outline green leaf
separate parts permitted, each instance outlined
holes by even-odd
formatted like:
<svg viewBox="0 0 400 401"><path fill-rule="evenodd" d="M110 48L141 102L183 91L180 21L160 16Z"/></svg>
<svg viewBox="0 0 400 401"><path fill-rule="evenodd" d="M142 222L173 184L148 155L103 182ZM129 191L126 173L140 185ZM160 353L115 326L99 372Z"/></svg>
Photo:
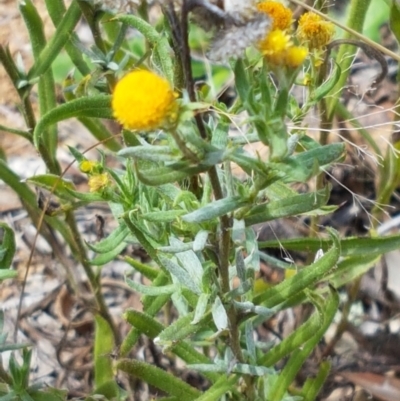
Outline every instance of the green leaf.
<svg viewBox="0 0 400 401"><path fill-rule="evenodd" d="M337 293L331 289L329 296L325 303L324 310L323 324L321 324L319 328L304 346L295 350L276 381L269 390L268 400L273 401L281 401L287 390L294 380L296 375L305 361L321 339L331 323L338 309L339 303L339 298Z"/></svg>
<svg viewBox="0 0 400 401"><path fill-rule="evenodd" d="M160 333L155 342L163 346L169 346L173 344L177 341L184 339L194 334L200 330L208 326L208 324L212 321L211 317L211 313L207 313L199 323L193 324L192 323L194 319L194 311L184 316L180 317L180 318Z"/></svg>
<svg viewBox="0 0 400 401"><path fill-rule="evenodd" d="M73 183L64 179L59 176L51 174L44 174L42 175L38 175L27 179L27 181L41 188L45 189L61 199L67 200L69 201L73 200L73 196L72 196L70 191L74 191L75 189Z"/></svg>
<svg viewBox="0 0 400 401"><path fill-rule="evenodd" d="M148 221L161 224L162 223L171 223L181 216L187 212L185 210L181 210L177 209L179 210L172 210L153 212L146 213L141 216L144 219Z"/></svg>
<svg viewBox="0 0 400 401"><path fill-rule="evenodd" d="M197 397L196 401L219 401L223 395L235 388L236 384L239 379L240 375L231 375L228 377L224 375L222 377L198 398Z"/></svg>
<svg viewBox="0 0 400 401"><path fill-rule="evenodd" d="M122 253L122 251L126 248L127 244L124 242L122 242L118 245L112 250L108 252L100 254L90 261L90 264L96 266L101 266L113 260Z"/></svg>
<svg viewBox="0 0 400 401"><path fill-rule="evenodd" d="M52 36L50 41L48 42L38 58L36 59L34 64L28 74L29 79L32 80L37 77L39 77L48 70L53 62L69 39L75 27L79 21L81 16L81 10L77 1L74 0L64 15L55 32Z"/></svg>
<svg viewBox="0 0 400 401"><path fill-rule="evenodd" d="M171 297L170 295L162 295L157 297L144 296L142 299L143 309L146 314L150 316L155 316ZM123 341L120 348L120 356L125 357L133 347L136 343L140 336L140 331L133 327ZM170 279L164 272L160 272L155 280L153 280L153 286L162 286L170 283Z"/></svg>
<svg viewBox="0 0 400 401"><path fill-rule="evenodd" d="M245 222L246 226L250 226L256 224L284 217L296 215L309 212L319 208L325 204L328 200L330 191L329 187L325 187L325 189L316 192L298 195L256 206L251 209L245 217Z"/></svg>
<svg viewBox="0 0 400 401"><path fill-rule="evenodd" d="M173 396L177 397L181 400L189 401L197 399L201 395L200 391L194 388L175 376L161 369L147 363L134 359L121 359L116 364L116 369L122 371L147 383Z"/></svg>
<svg viewBox="0 0 400 401"><path fill-rule="evenodd" d="M326 280L335 288L339 288L344 285L352 282L356 278L367 272L369 270L378 262L381 257L382 256L374 254L370 255L368 253L362 256L355 256L347 258L339 262L337 269L331 274L326 277Z"/></svg>
<svg viewBox="0 0 400 401"><path fill-rule="evenodd" d="M247 204L247 200L245 200L240 196L231 196L215 201L214 201L199 209L183 216L181 219L189 223L201 223L205 221L220 217L232 212L241 207Z"/></svg>
<svg viewBox="0 0 400 401"><path fill-rule="evenodd" d="M3 263L0 259L0 281L7 280L5 279L10 279L14 278L18 276L18 272L14 270L3 270L3 266L2 263Z"/></svg>
<svg viewBox="0 0 400 401"><path fill-rule="evenodd" d="M250 82L249 84L246 72L246 71L243 60L240 57L236 62L234 69L235 81L235 85L240 98L244 104L247 101L249 92L251 87Z"/></svg>
<svg viewBox="0 0 400 401"><path fill-rule="evenodd" d="M162 266L166 268L180 283L189 289L196 294L201 295L201 280L199 284L198 280L195 281L193 280L194 276L188 271L180 265L176 263L172 260L163 256L159 256L159 259L162 264Z"/></svg>
<svg viewBox="0 0 400 401"><path fill-rule="evenodd" d="M140 332L152 339L154 339L166 328L150 315L129 308L124 314L124 317L127 322L133 326ZM194 363L210 363L210 360L202 353L198 351L191 345L184 341L180 341L170 347L168 351L173 353L187 363L191 364ZM211 373L212 374L205 374L205 376L215 382L219 376Z"/></svg>
<svg viewBox="0 0 400 401"><path fill-rule="evenodd" d="M86 242L87 247L97 253L102 254L107 253L112 251L123 242L128 235L129 235L130 231L124 223L120 223L120 225L109 235L104 239L94 244L90 244L89 242Z"/></svg>
<svg viewBox="0 0 400 401"><path fill-rule="evenodd" d="M228 327L228 317L225 309L222 303L220 298L217 296L213 304L212 308L212 312L213 320L219 332L227 329Z"/></svg>
<svg viewBox="0 0 400 401"><path fill-rule="evenodd" d="M170 53L170 47L167 38L163 36L151 25L141 18L133 15L124 15L120 14L113 19L127 24L141 33L152 46L159 62L163 73L167 80L172 84L174 77L174 71L172 59Z"/></svg>
<svg viewBox="0 0 400 401"><path fill-rule="evenodd" d="M329 374L331 366L330 361L322 361L319 366L318 372L315 378L307 378L306 382L303 387L302 392L303 398L304 396L304 401L312 401L316 400L317 396Z"/></svg>
<svg viewBox="0 0 400 401"><path fill-rule="evenodd" d="M167 166L149 169L143 169L137 168L138 178L145 184L152 186L156 186L176 182L210 169L210 167L223 161L224 151L215 151L206 154L206 157L199 164L195 165L185 161L173 163Z"/></svg>
<svg viewBox="0 0 400 401"><path fill-rule="evenodd" d="M11 267L14 256L16 250L16 246L14 234L13 230L6 224L0 221L0 240L1 238L0 247L0 269L8 269ZM0 270L0 280L15 277L17 273L16 271L4 271Z"/></svg>
<svg viewBox="0 0 400 401"><path fill-rule="evenodd" d="M341 239L341 254L343 257L354 256L363 256L367 255L372 256L377 256L400 248L400 234L383 237L372 237L374 238L363 237L359 238L355 237L345 238ZM288 250L310 252L315 253L320 249L325 251L331 247L333 242L332 239L326 238L297 238L295 239L283 240L261 241L259 243L259 248L280 248L282 247Z"/></svg>
<svg viewBox="0 0 400 401"><path fill-rule="evenodd" d="M141 146L129 147L122 150L118 152L118 156L124 157L128 158L131 157L138 160L145 160L155 162L176 162L180 160L181 155L175 151L174 151L168 146L160 146L154 145L150 146L148 145L146 146Z"/></svg>
<svg viewBox="0 0 400 401"><path fill-rule="evenodd" d="M342 143L334 143L306 151L287 158L281 163L270 164L278 171L281 171L285 173L284 182L288 183L293 182L303 182L308 180L313 175L317 174L319 166L320 167L326 166L343 158L345 153L345 145ZM314 171L316 167L317 171Z"/></svg>
<svg viewBox="0 0 400 401"><path fill-rule="evenodd" d="M397 1L393 0L391 1L390 16L390 28L392 31L399 45L400 43L400 5Z"/></svg>
<svg viewBox="0 0 400 401"><path fill-rule="evenodd" d="M111 356L115 348L115 344L112 330L108 323L104 318L97 314L95 316L95 332L94 355L95 386L98 388L106 383L114 380L113 361Z"/></svg>
<svg viewBox="0 0 400 401"><path fill-rule="evenodd" d="M334 67L334 68L330 76L320 85L311 93L312 98L311 96L309 103L310 106L315 104L317 103L326 96L331 91L338 81L340 77L341 73L341 69L339 65L335 62Z"/></svg>
<svg viewBox="0 0 400 401"><path fill-rule="evenodd" d="M254 298L254 303L263 303L264 306L269 308L278 305L283 302L294 296L305 289L309 288L325 276L330 270L334 268L338 261L340 254L340 245L338 235L332 230L330 230L332 238L333 244L332 248L319 259L309 266L303 268L299 273L268 289Z"/></svg>
<svg viewBox="0 0 400 401"><path fill-rule="evenodd" d="M172 294L175 292L179 291L179 285L175 284L164 286L159 287L149 286L144 285L127 278L125 280L128 285L133 289L142 294L150 296L155 296Z"/></svg>
<svg viewBox="0 0 400 401"><path fill-rule="evenodd" d="M113 115L111 109L111 96L107 95L96 95L98 96L82 97L63 104L51 110L42 117L38 122L35 128L33 135L35 146L38 146L43 134L45 134L47 127L60 121L75 117L85 117L100 118L113 119Z"/></svg>

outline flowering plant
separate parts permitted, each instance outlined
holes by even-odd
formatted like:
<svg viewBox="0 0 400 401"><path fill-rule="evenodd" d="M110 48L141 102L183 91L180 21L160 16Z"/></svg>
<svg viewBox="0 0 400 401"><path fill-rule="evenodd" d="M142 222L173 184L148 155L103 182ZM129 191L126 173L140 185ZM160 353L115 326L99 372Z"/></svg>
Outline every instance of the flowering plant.
<svg viewBox="0 0 400 401"><path fill-rule="evenodd" d="M343 239L335 229L321 227L321 219L335 211L339 205L328 205L331 185L323 180L332 165L345 159L345 143L329 142L325 133L317 140L307 129L307 118L317 107L321 113L321 126L328 128L336 111L339 81L348 73L344 68L347 62L333 55L335 27L320 10L306 11L296 21L292 9L284 1L166 1L153 8L145 1L73 0L67 10L62 0L45 1L57 31L46 43L37 11L31 0L26 0L19 5L35 44L33 66L28 72L20 70L5 47L0 48L0 58L20 95L27 131L8 130L29 140L40 154L49 172L29 178L28 183L49 191L58 199L54 210L49 214L50 197L37 206L26 207L37 226L51 228L45 239L58 246L53 230L61 233L76 262L83 267L88 280L95 326L93 394L86 399L121 399L207 400L290 401L315 399L330 371L330 362L316 355L315 375L302 382L295 377L323 338L339 308L338 289L369 269L381 254L399 246L400 237ZM69 149L89 184L86 192L64 178L57 155L57 123L75 116L104 148L97 162L75 147ZM126 284L141 296L142 309L126 309L122 315L130 330L123 335L116 322L123 317L112 315L101 292L100 269L118 258L132 269L126 276ZM95 243L85 242L76 224L74 210L98 202L108 203L117 227ZM313 309L283 338L278 339L270 325L272 318L294 307ZM77 73L64 77L63 102L57 104L52 66L63 47ZM0 177L17 192L26 205L36 204L30 186L17 180L3 159ZM290 218L298 220L308 235L281 239L274 230ZM159 366L140 356L138 342L145 337L158 355L162 354L169 363ZM73 33L82 15L93 33L94 46L88 50ZM41 110L36 122L29 94L37 83ZM23 391L6 374L2 374L9 393ZM146 259L140 261L127 251L133 245L143 250ZM185 371L195 372L197 380L194 386L183 379ZM103 119L114 120L118 125L117 134L111 133ZM266 277L266 271L279 271L278 283ZM79 294L77 283L68 275L69 285ZM108 163L115 155L120 163L117 169ZM140 396L141 382L152 387ZM354 7L364 12L367 7L356 1ZM29 387L30 398L40 397ZM141 280L134 280L133 272L140 273ZM291 250L301 252L297 257L289 254ZM269 229L273 237L262 238ZM264 251L282 249L282 254Z"/></svg>

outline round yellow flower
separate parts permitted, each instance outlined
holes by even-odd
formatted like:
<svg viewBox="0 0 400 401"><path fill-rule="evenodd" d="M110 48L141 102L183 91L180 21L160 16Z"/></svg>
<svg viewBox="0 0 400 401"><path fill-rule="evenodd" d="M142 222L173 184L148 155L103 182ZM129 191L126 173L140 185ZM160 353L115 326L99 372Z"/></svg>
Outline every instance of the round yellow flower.
<svg viewBox="0 0 400 401"><path fill-rule="evenodd" d="M79 166L80 171L87 174L92 173L94 170L98 165L98 163L94 161L86 160L85 160L81 162Z"/></svg>
<svg viewBox="0 0 400 401"><path fill-rule="evenodd" d="M266 58L269 63L276 66L283 65L285 64L286 54L287 50L292 46L292 43L289 35L287 35L284 31L280 30L272 30L258 45L261 52Z"/></svg>
<svg viewBox="0 0 400 401"><path fill-rule="evenodd" d="M110 183L110 178L108 174L107 173L103 173L101 174L97 174L90 177L88 183L90 192L95 192L100 191L106 188Z"/></svg>
<svg viewBox="0 0 400 401"><path fill-rule="evenodd" d="M318 15L312 12L305 12L300 18L298 23L297 36L300 41L307 44L310 49L320 49L326 46L332 39L334 35L335 31L334 25L330 22L326 21Z"/></svg>
<svg viewBox="0 0 400 401"><path fill-rule="evenodd" d="M152 130L163 126L174 118L176 110L176 97L174 92L167 80L149 71L143 70L136 70L125 75L117 84L114 91L112 101L112 106L115 118L127 129L138 130Z"/></svg>
<svg viewBox="0 0 400 401"><path fill-rule="evenodd" d="M268 14L272 18L273 22L272 30L280 29L281 30L285 30L289 28L292 22L293 16L292 11L277 1L264 1L257 4L258 11Z"/></svg>
<svg viewBox="0 0 400 401"><path fill-rule="evenodd" d="M308 49L304 47L300 46L293 46L288 49L287 50L286 54L285 65L289 67L294 69L300 66L304 61L308 54Z"/></svg>

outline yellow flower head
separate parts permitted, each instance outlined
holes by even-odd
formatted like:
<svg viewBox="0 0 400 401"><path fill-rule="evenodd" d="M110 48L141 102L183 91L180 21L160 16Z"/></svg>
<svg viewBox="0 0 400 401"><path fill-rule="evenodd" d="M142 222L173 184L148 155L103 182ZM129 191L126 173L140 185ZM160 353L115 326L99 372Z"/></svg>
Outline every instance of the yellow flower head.
<svg viewBox="0 0 400 401"><path fill-rule="evenodd" d="M98 163L94 161L86 160L85 160L81 162L79 166L80 171L87 174L91 173L98 167Z"/></svg>
<svg viewBox="0 0 400 401"><path fill-rule="evenodd" d="M90 191L91 192L95 192L100 191L106 188L110 183L110 178L108 174L107 173L103 173L101 174L97 174L90 177L88 183Z"/></svg>
<svg viewBox="0 0 400 401"><path fill-rule="evenodd" d="M305 12L300 18L298 23L297 36L300 42L306 43L310 49L320 49L326 46L332 39L334 35L335 31L334 25L330 22L326 21L318 15L312 12Z"/></svg>
<svg viewBox="0 0 400 401"><path fill-rule="evenodd" d="M280 30L272 30L258 45L260 50L270 64L277 66L285 64L286 52L292 45L290 37L284 31Z"/></svg>
<svg viewBox="0 0 400 401"><path fill-rule="evenodd" d="M138 130L151 130L161 127L167 123L174 119L177 107L175 94L167 80L149 71L143 70L136 70L125 75L117 84L114 91L112 101L112 106L115 118L127 129Z"/></svg>
<svg viewBox="0 0 400 401"><path fill-rule="evenodd" d="M300 46L292 46L287 50L285 64L289 67L295 69L299 67L304 61L308 54L308 49L304 47Z"/></svg>
<svg viewBox="0 0 400 401"><path fill-rule="evenodd" d="M285 30L289 28L292 22L293 16L292 11L279 2L277 1L264 1L257 4L258 11L268 14L272 18L273 22L272 30L280 29L281 30Z"/></svg>

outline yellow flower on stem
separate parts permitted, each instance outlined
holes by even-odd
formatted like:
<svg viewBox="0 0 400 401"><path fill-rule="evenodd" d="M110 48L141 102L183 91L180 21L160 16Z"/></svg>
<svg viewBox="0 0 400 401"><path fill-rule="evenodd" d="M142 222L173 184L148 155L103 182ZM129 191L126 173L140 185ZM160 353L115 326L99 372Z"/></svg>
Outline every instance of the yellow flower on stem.
<svg viewBox="0 0 400 401"><path fill-rule="evenodd" d="M306 43L309 49L321 49L325 47L333 38L335 31L334 24L330 22L325 20L318 15L312 12L305 12L300 18L298 23L297 34L298 39L303 43Z"/></svg>
<svg viewBox="0 0 400 401"><path fill-rule="evenodd" d="M125 75L117 84L114 91L112 99L112 106L115 118L127 129L138 130L151 130L162 127L167 124L171 123L176 117L177 105L176 100L176 96L168 81L152 72L144 70L136 70Z"/></svg>
<svg viewBox="0 0 400 401"><path fill-rule="evenodd" d="M293 46L288 49L287 50L286 54L285 65L291 68L295 69L299 67L304 61L308 55L308 49L304 47L300 46Z"/></svg>
<svg viewBox="0 0 400 401"><path fill-rule="evenodd" d="M88 174L92 173L98 166L98 162L87 160L85 160L80 163L79 168L81 172Z"/></svg>
<svg viewBox="0 0 400 401"><path fill-rule="evenodd" d="M109 173L104 173L100 174L92 175L89 179L88 183L90 191L91 192L96 192L101 191L107 187L110 183L110 178L108 174Z"/></svg>
<svg viewBox="0 0 400 401"><path fill-rule="evenodd" d="M288 49L292 46L291 38L283 31L278 29L270 32L258 45L261 52L266 58L269 63L276 66L283 65L285 64L286 53Z"/></svg>
<svg viewBox="0 0 400 401"><path fill-rule="evenodd" d="M290 28L293 19L293 15L291 10L283 5L283 4L277 1L264 1L257 4L258 11L262 12L269 15L273 22L272 31L277 29L284 30Z"/></svg>

